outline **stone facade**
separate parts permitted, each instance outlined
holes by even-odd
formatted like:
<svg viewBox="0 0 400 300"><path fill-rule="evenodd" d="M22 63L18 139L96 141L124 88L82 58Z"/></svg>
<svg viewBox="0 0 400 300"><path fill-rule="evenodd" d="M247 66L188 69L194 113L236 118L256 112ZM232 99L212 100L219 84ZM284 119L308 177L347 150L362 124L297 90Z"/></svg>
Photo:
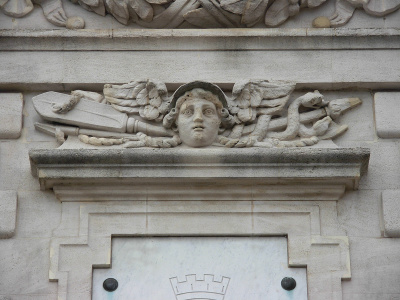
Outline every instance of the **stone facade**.
<svg viewBox="0 0 400 300"><path fill-rule="evenodd" d="M389 1L391 6L378 14L383 1L337 1L286 1L254 1L247 5L241 1L193 1L185 6L188 11L171 19L181 20L174 30L161 26L179 3L156 3L144 1L127 15L119 12L117 4L108 4L106 17L82 9L88 1L77 4L62 2L65 18L57 1L26 2L26 7L16 13L13 0L0 2L0 203L0 299L91 299L95 288L105 293L92 270L112 268L112 240L122 236L126 239L164 237L168 239L189 238L283 237L287 243L287 268L307 268L307 299L400 299L400 239L400 171L398 104L400 89L400 14L398 1ZM148 134L155 142L128 131L120 131L111 136L105 128L87 126L87 118L78 124L64 121L70 116L66 111L55 125L43 117L35 101L51 91L69 103L74 91L85 91L80 101L96 101L97 97L118 99L119 106L128 107L110 88L120 87L128 82L152 79L162 82L165 101L170 101L180 86L195 81L213 83L227 98L227 108L238 126L251 128L236 138L227 131L217 133L231 140L214 144L178 143L169 149L160 149L157 135ZM326 109L338 99L360 99L355 106L333 123L346 128L325 140L317 138L318 143L299 142L305 132L311 132L310 138L323 136L334 121L315 123L330 115ZM277 81L291 83L290 94L269 96L264 89L260 101L276 101L276 105L282 104L281 115L272 117L253 102L259 89L253 86ZM284 117L286 121L278 131L285 132L290 106L300 113L322 114L305 123L298 117L294 133L285 139L273 134L271 124ZM228 104L238 98L238 82L251 82L254 89L239 89L250 93L248 105L241 102L236 111ZM296 100L316 91L324 98L317 106L295 106ZM128 148L100 138L124 139L130 133L141 148ZM168 289L164 299L184 299L180 290ZM169 283L189 289L176 273L165 280ZM146 122L154 116L144 109L133 117ZM265 28L266 20L283 20L273 28ZM279 4L287 14L270 16ZM352 12L348 20L337 18L335 11L343 18L345 9ZM93 143L82 143L82 134L92 139ZM225 300L236 299L224 288ZM256 113L253 119L244 113L247 108ZM198 29L193 22L202 27L229 27L214 29ZM239 20L238 26L231 26L227 21ZM219 278L208 281L217 287ZM139 99L126 97L130 104Z"/></svg>

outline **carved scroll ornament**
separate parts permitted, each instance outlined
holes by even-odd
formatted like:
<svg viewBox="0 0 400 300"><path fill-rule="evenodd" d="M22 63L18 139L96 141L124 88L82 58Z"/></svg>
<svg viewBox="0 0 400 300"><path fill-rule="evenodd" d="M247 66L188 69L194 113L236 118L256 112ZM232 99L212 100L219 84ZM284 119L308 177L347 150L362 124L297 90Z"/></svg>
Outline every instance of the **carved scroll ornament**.
<svg viewBox="0 0 400 300"><path fill-rule="evenodd" d="M332 139L347 130L347 125L339 125L334 121L344 112L360 104L361 100L357 98L338 99L327 102L319 91L309 92L297 98L290 96L295 87L295 83L280 81L254 80L235 83L233 88L232 97L228 98L218 86L207 82L197 81L183 85L177 89L173 95L169 96L165 84L156 80L140 80L121 85L105 84L103 94L76 90L69 95L53 92L49 92L36 96L33 100L35 108L41 117L48 121L55 122L60 124L42 123L35 124L36 129L55 136L60 143L64 142L67 136L78 136L81 142L100 147L118 145L125 148L150 147L159 148L167 148L179 146L201 148L199 147L219 146L240 148L245 147L299 147L315 145L318 141Z"/></svg>
<svg viewBox="0 0 400 300"><path fill-rule="evenodd" d="M110 14L119 22L123 24L136 23L141 27L150 28L177 28L185 22L194 27L205 28L221 28L252 27L257 24L263 23L268 27L275 27L283 23L289 18L298 14L302 8L313 8L321 5L327 0L70 0L87 10L103 16ZM322 17L316 18L312 24L316 27L337 27L346 24L350 19L357 8L363 9L367 14L382 17L395 11L400 8L400 0L337 0L335 12L330 18ZM4 13L13 17L22 17L32 11L35 3L42 7L46 19L54 25L77 29L84 27L84 20L79 17L68 18L64 11L61 0L0 0L0 8Z"/></svg>

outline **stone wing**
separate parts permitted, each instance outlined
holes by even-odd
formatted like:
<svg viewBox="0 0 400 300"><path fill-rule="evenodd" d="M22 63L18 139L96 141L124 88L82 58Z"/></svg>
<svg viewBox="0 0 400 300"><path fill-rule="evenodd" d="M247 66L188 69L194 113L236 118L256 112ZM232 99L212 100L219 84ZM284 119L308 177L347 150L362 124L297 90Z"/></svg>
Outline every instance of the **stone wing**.
<svg viewBox="0 0 400 300"><path fill-rule="evenodd" d="M117 85L105 84L103 92L107 103L111 104L113 108L121 112L127 113L129 115L138 115L142 118L150 121L161 122L166 112L167 112L170 101L169 101L167 89L164 83L154 80L140 80L121 85Z"/></svg>

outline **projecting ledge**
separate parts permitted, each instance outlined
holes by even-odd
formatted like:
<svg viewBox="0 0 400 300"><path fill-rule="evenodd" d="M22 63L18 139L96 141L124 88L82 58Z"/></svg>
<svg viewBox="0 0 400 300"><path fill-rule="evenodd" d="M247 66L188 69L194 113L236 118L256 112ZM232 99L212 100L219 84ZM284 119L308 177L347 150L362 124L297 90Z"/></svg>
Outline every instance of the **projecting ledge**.
<svg viewBox="0 0 400 300"><path fill-rule="evenodd" d="M340 198L346 189L357 189L360 176L367 171L369 156L369 149L359 148L338 148L320 149L316 148L272 149L253 148L249 149L228 149L215 148L211 149L134 149L113 150L69 149L33 150L29 152L33 174L39 178L41 189L53 189L61 201L145 200L336 200Z"/></svg>

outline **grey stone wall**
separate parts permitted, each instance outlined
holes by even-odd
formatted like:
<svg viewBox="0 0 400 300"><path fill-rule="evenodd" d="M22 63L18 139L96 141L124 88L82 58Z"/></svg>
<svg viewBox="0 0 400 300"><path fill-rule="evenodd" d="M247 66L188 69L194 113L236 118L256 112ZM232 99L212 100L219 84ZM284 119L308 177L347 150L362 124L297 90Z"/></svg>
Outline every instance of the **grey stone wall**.
<svg viewBox="0 0 400 300"><path fill-rule="evenodd" d="M39 120L31 101L32 97L46 90L69 91L73 89L100 90L103 84L109 82L122 83L137 78L156 77L165 81L170 89L190 80L201 79L221 84L227 91L238 78L249 77L298 81L298 92L318 88L327 98L360 97L364 103L341 119L351 129L334 141L339 147L364 147L372 150L368 171L361 179L358 190L346 192L340 200L321 202L321 218L336 219L320 228L323 235L348 235L350 246L351 280L342 282L342 298L350 300L380 299L387 300L400 299L400 159L399 78L400 16L398 11L384 19L370 19L359 11L347 28L392 28L377 34L370 31L356 30L346 37L346 29L326 29L300 31L301 38L291 29L269 32L248 31L238 40L236 31L230 31L231 36L215 36L206 40L204 45L198 43L197 32L161 31L147 32L138 37L128 33L114 31L119 37L111 42L105 37L96 38L94 32L51 32L56 27L43 22L36 9L27 19L12 19L0 13L0 29L34 29L30 34L23 31L8 32L0 30L0 152L0 299L57 299L58 283L49 281L50 258L53 250L50 246L51 237L61 221L61 204L53 192L40 190L39 183L31 174L28 150L33 149L52 149L59 146L54 139L35 130L33 124ZM87 28L115 29L122 26L109 16L101 20L86 14L68 2L65 10L88 17ZM284 27L305 27L321 12L308 11L304 17L291 20ZM79 211L79 205L71 201L65 209ZM178 50L176 36L181 34L184 50ZM105 45L111 49L94 50ZM330 10L333 6L326 6L319 10ZM248 32L257 38L248 40ZM323 41L321 50L312 50L321 46L319 40Z"/></svg>

